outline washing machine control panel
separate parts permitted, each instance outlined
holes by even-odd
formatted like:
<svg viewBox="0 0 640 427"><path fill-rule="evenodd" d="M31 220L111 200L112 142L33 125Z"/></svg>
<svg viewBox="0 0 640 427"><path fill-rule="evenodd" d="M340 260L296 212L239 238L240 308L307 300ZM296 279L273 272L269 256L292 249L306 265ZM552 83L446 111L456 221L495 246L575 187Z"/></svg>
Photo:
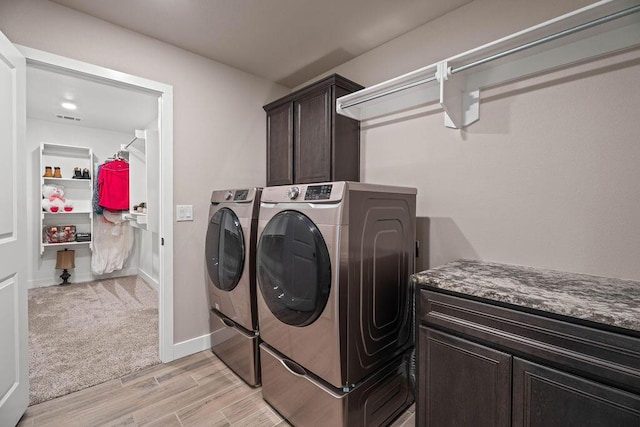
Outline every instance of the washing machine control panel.
<svg viewBox="0 0 640 427"><path fill-rule="evenodd" d="M330 199L332 188L332 184L325 184L323 185L312 185L308 186L304 196L304 200L326 200Z"/></svg>
<svg viewBox="0 0 640 427"><path fill-rule="evenodd" d="M247 203L252 202L257 199L260 200L261 188L246 188L244 189L216 190L212 191L211 202L212 204L227 203Z"/></svg>

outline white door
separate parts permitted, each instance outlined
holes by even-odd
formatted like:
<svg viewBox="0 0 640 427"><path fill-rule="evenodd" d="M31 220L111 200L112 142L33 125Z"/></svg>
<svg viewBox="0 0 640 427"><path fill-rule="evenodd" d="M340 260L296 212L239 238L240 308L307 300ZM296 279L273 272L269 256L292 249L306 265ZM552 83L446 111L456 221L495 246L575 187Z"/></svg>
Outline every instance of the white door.
<svg viewBox="0 0 640 427"><path fill-rule="evenodd" d="M4 35L0 32L0 182L4 191L3 201L0 205L0 426L15 426L28 406L29 393L28 374L28 349L26 267L26 170L25 136L26 120L25 93L26 60Z"/></svg>

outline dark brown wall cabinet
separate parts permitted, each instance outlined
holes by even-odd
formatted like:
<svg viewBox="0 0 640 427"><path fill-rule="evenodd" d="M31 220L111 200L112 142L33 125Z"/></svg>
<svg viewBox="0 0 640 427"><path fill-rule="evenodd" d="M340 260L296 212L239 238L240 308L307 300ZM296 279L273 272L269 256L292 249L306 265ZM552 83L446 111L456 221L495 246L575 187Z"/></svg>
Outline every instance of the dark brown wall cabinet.
<svg viewBox="0 0 640 427"><path fill-rule="evenodd" d="M635 427L640 426L640 339L635 336L599 329L464 298L422 289L418 295L418 386L416 404L417 426L440 427L572 427Z"/></svg>
<svg viewBox="0 0 640 427"><path fill-rule="evenodd" d="M359 121L339 115L335 112L336 98L361 89L363 87L338 75L333 75L264 106L267 116L267 186L342 180L359 181L360 150L359 146L360 132Z"/></svg>

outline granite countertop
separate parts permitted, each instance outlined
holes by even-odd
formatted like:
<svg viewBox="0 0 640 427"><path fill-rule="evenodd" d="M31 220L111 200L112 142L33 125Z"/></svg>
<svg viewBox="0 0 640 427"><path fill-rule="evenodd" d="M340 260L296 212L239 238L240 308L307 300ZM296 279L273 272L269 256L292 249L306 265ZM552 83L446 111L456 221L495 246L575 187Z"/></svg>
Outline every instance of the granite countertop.
<svg viewBox="0 0 640 427"><path fill-rule="evenodd" d="M528 267L468 260L459 260L415 274L411 277L416 286L436 288L524 307L628 329L640 331L640 281L629 280L547 270Z"/></svg>

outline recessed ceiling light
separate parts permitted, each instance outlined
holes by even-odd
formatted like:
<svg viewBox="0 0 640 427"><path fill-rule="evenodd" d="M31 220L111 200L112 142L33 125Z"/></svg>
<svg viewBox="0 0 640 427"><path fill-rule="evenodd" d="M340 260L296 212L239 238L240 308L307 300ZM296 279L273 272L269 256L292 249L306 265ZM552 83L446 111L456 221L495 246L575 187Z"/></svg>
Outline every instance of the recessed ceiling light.
<svg viewBox="0 0 640 427"><path fill-rule="evenodd" d="M62 102L61 105L64 108L68 110L75 110L77 109L77 105L73 103L69 102Z"/></svg>

